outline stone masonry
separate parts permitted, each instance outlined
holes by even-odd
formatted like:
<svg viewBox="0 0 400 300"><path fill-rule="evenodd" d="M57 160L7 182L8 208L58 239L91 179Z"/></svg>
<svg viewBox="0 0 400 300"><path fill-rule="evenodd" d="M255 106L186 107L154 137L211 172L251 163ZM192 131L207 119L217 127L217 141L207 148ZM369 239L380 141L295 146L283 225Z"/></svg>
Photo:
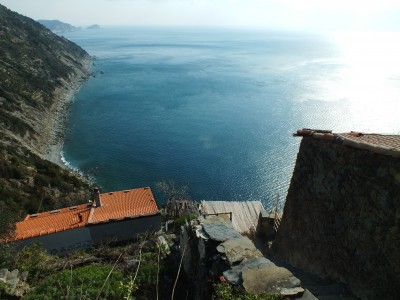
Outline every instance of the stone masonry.
<svg viewBox="0 0 400 300"><path fill-rule="evenodd" d="M206 299L211 299L211 282L226 281L231 284L243 287L249 294L278 294L295 299L312 300L316 299L310 292L302 288L300 280L293 275L289 270L277 266L262 255L249 238L241 235L237 232L228 218L218 216L204 219L200 217L183 227L180 240L181 254L183 258L183 266L190 285L190 298L199 300Z"/></svg>
<svg viewBox="0 0 400 300"><path fill-rule="evenodd" d="M273 246L274 254L292 265L313 273L347 283L354 293L363 299L400 299L400 158L395 156L349 146L344 143L340 138L336 139L329 134L329 139L318 139L305 135L302 140L286 201L282 221Z"/></svg>

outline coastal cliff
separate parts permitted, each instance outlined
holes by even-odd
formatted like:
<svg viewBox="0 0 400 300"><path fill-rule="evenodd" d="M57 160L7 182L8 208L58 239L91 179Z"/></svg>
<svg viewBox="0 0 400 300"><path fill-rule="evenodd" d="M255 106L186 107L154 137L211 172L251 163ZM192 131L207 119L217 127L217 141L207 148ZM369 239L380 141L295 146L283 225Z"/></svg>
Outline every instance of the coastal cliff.
<svg viewBox="0 0 400 300"><path fill-rule="evenodd" d="M76 31L81 29L78 27L73 26L70 24L62 22L58 20L38 20L36 21L43 25L54 33L58 33L71 32Z"/></svg>
<svg viewBox="0 0 400 300"><path fill-rule="evenodd" d="M11 135L23 145L39 155L45 153L45 146L49 140L53 123L52 120L55 112L66 93L80 80L84 80L88 74L87 68L90 57L88 53L75 44L66 39L53 34L43 26L33 20L8 10L4 6L0 6L0 53L1 57L0 66L0 80L1 84L0 93L0 113L1 117L0 130L7 135Z"/></svg>
<svg viewBox="0 0 400 300"><path fill-rule="evenodd" d="M400 295L400 225L400 159L394 155L386 155L397 151L376 145L349 142L346 146L340 138L318 139L311 136L303 136L284 209L282 222L273 245L274 254L292 265L322 276L341 281L349 285L353 292L363 299L399 299ZM359 139L379 141L385 139L387 145L396 141L395 136L368 135L360 135ZM378 151L373 151L359 148L369 148Z"/></svg>
<svg viewBox="0 0 400 300"><path fill-rule="evenodd" d="M15 13L0 4L0 168L0 209L19 212L36 212L66 205L87 199L87 185L69 171L61 168L60 155L62 140L63 124L67 107L77 89L87 78L89 73L90 57L82 48L64 38L57 36L40 24L31 19ZM59 166L49 162L45 159L55 161Z"/></svg>

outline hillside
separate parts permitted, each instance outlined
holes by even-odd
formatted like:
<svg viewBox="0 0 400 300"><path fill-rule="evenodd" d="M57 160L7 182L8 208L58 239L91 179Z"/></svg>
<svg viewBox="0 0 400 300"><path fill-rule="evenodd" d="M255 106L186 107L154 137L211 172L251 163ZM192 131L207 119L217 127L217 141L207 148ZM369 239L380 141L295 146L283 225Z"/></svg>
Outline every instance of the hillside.
<svg viewBox="0 0 400 300"><path fill-rule="evenodd" d="M43 25L50 30L55 33L71 32L74 31L80 30L80 28L73 26L70 24L62 22L58 20L38 20L36 21Z"/></svg>
<svg viewBox="0 0 400 300"><path fill-rule="evenodd" d="M54 34L43 26L31 19L15 13L0 4L0 163L0 209L19 213L43 211L68 204L88 200L88 185L66 170L43 159L50 143L54 142L55 136L54 129L57 125L60 109L67 94L87 78L88 73L87 68L90 62L90 55L75 44Z"/></svg>
<svg viewBox="0 0 400 300"><path fill-rule="evenodd" d="M46 160L49 155L50 144L57 142L59 130L60 117L64 118L66 102L88 76L89 55L78 46L54 34L43 26L30 19L14 13L0 5L0 237L7 237L9 226L17 217L21 218L25 213L35 213L85 202L92 197L89 194L90 186L68 170ZM156 295L163 299L168 298L175 287L173 279L176 277L178 264L176 255L169 256L161 250L157 238L146 234L138 243L131 243L116 247L111 247L102 244L85 252L73 253L65 258L50 256L37 246L28 247L17 253L7 244L0 243L0 299L55 299L79 297L79 299L133 299L131 294L135 293L135 299L155 299ZM76 280L69 282L71 272ZM69 297L63 293L68 288ZM65 273L68 278L64 280Z"/></svg>

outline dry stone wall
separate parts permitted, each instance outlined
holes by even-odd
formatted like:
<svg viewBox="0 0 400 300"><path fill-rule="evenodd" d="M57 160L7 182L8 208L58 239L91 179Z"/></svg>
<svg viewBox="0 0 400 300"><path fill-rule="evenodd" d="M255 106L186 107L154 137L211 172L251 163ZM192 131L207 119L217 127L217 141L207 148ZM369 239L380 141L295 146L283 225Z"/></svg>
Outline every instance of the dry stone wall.
<svg viewBox="0 0 400 300"><path fill-rule="evenodd" d="M282 222L273 246L274 254L293 265L314 273L347 283L356 295L364 299L400 299L400 159L366 150L353 148L333 141L304 137L301 143L283 214Z"/></svg>
<svg viewBox="0 0 400 300"><path fill-rule="evenodd" d="M310 292L301 287L301 282L289 270L277 266L271 261L264 257L249 238L241 235L234 228L230 220L220 216L216 216L208 219L199 218L182 227L180 242L181 255L183 256L183 265L188 281L190 293L188 298L199 300L212 299L212 282L226 281L230 284L243 287L245 291L251 294L280 294L285 298L311 300L317 299Z"/></svg>

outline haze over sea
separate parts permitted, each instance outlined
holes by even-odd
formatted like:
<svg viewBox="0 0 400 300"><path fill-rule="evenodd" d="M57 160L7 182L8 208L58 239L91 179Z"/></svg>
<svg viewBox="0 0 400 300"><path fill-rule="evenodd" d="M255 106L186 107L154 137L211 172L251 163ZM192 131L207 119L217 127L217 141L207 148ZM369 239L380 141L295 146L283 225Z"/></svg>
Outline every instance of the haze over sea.
<svg viewBox="0 0 400 300"><path fill-rule="evenodd" d="M93 176L104 192L146 186L155 186L155 182L165 179L188 185L192 198L196 200L260 200L269 208L278 193L285 198L301 139L292 137L294 130L302 127L325 129L341 132L352 130L379 133L400 133L400 37L398 33L341 33L326 35L292 32L167 28L103 28L99 30L85 30L66 34L67 38L75 42L97 58L92 69L96 74L80 90L71 109L64 147L64 158L72 167Z"/></svg>

